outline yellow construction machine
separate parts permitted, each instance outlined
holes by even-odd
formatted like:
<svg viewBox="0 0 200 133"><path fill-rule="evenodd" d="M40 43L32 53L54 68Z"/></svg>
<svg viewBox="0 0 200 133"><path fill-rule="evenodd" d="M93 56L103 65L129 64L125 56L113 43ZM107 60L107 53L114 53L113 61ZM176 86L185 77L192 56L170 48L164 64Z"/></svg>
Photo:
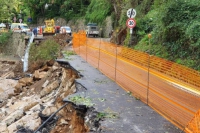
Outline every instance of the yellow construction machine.
<svg viewBox="0 0 200 133"><path fill-rule="evenodd" d="M45 20L45 27L43 31L43 36L52 35L56 34L55 33L55 23L53 19L49 20Z"/></svg>

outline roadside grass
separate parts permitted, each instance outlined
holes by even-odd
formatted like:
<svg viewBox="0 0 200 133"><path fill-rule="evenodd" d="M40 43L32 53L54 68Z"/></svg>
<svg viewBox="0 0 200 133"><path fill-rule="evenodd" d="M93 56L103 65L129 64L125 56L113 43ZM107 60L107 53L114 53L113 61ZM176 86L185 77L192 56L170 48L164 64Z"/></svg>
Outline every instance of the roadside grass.
<svg viewBox="0 0 200 133"><path fill-rule="evenodd" d="M70 58L68 58L72 55L76 55L77 54L73 51L62 51L62 53L64 56L64 58L70 60Z"/></svg>
<svg viewBox="0 0 200 133"><path fill-rule="evenodd" d="M79 96L72 96L74 97L70 97L69 100L70 100L76 104L87 105L85 106L89 107L93 106L93 104L90 98Z"/></svg>
<svg viewBox="0 0 200 133"><path fill-rule="evenodd" d="M99 112L97 115L97 117L101 119L106 118L115 119L119 118L119 113L115 112L108 107L108 108L103 111L105 112Z"/></svg>

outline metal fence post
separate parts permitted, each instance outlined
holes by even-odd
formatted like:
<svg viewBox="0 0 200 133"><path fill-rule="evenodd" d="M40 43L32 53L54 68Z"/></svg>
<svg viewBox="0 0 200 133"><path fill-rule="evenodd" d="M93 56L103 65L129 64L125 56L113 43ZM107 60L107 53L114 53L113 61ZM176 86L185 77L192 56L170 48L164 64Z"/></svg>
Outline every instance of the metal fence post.
<svg viewBox="0 0 200 133"><path fill-rule="evenodd" d="M147 104L148 106L149 98L148 99L149 96L149 76L151 75L149 75L150 61L150 54L148 57L148 73L147 86Z"/></svg>
<svg viewBox="0 0 200 133"><path fill-rule="evenodd" d="M148 34L149 42L149 49L148 62L148 73L147 86L147 106L149 103L149 84L150 72L149 74L150 65L151 51L150 53L151 47L150 40L152 36L151 34Z"/></svg>
<svg viewBox="0 0 200 133"><path fill-rule="evenodd" d="M115 62L115 83L117 79L116 78L117 66L117 44L116 46L116 51L115 49L116 52L115 59L116 57Z"/></svg>
<svg viewBox="0 0 200 133"><path fill-rule="evenodd" d="M87 43L88 39L86 35L85 34L86 42L86 62L87 60Z"/></svg>
<svg viewBox="0 0 200 133"><path fill-rule="evenodd" d="M79 41L79 56L80 54L80 33L78 33Z"/></svg>
<svg viewBox="0 0 200 133"><path fill-rule="evenodd" d="M99 47L99 51L98 64L98 70L99 68L100 57L100 53L101 41L101 35L100 38L100 42Z"/></svg>

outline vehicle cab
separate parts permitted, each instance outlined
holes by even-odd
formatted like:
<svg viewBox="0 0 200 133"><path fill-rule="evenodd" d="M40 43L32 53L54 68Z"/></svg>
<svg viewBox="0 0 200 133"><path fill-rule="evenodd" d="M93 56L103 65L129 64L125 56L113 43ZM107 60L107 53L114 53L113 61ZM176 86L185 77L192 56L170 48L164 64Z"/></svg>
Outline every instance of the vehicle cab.
<svg viewBox="0 0 200 133"><path fill-rule="evenodd" d="M60 33L63 34L69 34L71 37L72 32L71 28L68 26L63 26L61 27L60 28Z"/></svg>
<svg viewBox="0 0 200 133"><path fill-rule="evenodd" d="M90 36L97 37L99 36L99 29L96 23L88 23L86 27L86 34L88 38Z"/></svg>
<svg viewBox="0 0 200 133"><path fill-rule="evenodd" d="M12 23L11 26L11 30L14 32L22 33L26 33L31 31L27 24L23 23Z"/></svg>

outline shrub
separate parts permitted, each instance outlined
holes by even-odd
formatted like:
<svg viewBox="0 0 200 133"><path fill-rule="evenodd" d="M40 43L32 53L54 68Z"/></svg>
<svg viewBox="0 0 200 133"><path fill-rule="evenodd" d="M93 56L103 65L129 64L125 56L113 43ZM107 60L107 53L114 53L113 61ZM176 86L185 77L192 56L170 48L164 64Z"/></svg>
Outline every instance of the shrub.
<svg viewBox="0 0 200 133"><path fill-rule="evenodd" d="M0 36L0 44L1 46L6 44L6 43L11 36L12 32L4 32L6 33L2 33Z"/></svg>
<svg viewBox="0 0 200 133"><path fill-rule="evenodd" d="M45 41L38 45L35 45L33 42L31 45L29 55L29 59L31 62L36 61L45 61L55 59L59 56L60 52L60 45L53 40L52 40L48 39L50 40L45 40Z"/></svg>

